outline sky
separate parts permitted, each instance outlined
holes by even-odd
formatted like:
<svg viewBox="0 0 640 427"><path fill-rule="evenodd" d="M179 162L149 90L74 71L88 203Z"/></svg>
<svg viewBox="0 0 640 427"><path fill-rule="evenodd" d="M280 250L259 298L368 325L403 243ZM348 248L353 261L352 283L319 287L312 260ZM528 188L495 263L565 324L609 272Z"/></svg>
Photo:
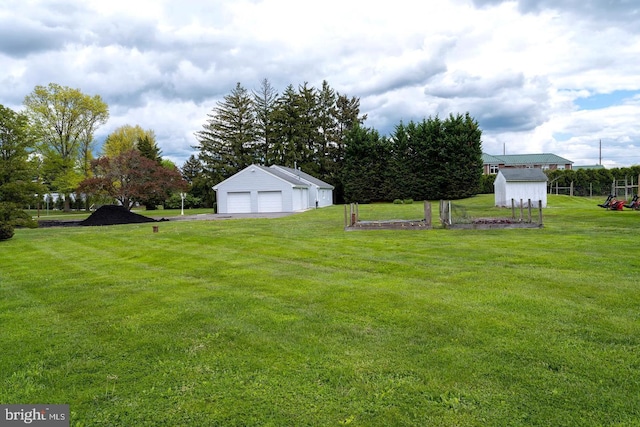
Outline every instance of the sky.
<svg viewBox="0 0 640 427"><path fill-rule="evenodd" d="M489 154L555 153L580 165L602 164L609 168L640 164L640 2L636 0L458 0L377 2L368 0L81 0L0 0L0 105L22 111L24 98L38 85L58 84L79 89L87 95L100 95L109 106L110 120L95 133L98 144L113 130L127 124L153 130L163 155L181 166L191 154L197 154L194 132L200 131L218 102L240 82L247 90L257 90L265 77L280 93L290 84L320 87L324 79L339 93L360 99L361 113L368 115L365 125L388 136L399 123L468 112L481 126L483 151Z"/></svg>

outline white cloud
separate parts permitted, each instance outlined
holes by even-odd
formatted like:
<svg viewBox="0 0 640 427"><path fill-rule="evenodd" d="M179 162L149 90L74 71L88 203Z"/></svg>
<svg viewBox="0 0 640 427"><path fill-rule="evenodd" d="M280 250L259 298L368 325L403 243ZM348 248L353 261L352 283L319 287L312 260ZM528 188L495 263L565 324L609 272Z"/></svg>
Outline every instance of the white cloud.
<svg viewBox="0 0 640 427"><path fill-rule="evenodd" d="M598 163L597 140L603 139L603 161L613 165L640 163L640 139L634 119L640 116L639 100L621 101L592 111L579 110L578 98L615 91L640 91L640 30L637 26L639 8L629 2L525 0L448 0L418 3L406 0L389 3L334 0L299 2L288 0L142 1L60 0L54 2L5 0L0 16L0 102L15 109L35 86L53 82L101 95L110 105L111 119L102 134L122 124L137 124L155 131L164 153L180 164L197 144L193 135L206 122L206 114L239 82L251 90L267 77L278 90L307 82L318 87L324 79L342 94L361 98L362 113L369 114L367 125L389 133L399 121L420 120L431 115L470 112L482 125L484 149L492 154L551 151L580 163Z"/></svg>

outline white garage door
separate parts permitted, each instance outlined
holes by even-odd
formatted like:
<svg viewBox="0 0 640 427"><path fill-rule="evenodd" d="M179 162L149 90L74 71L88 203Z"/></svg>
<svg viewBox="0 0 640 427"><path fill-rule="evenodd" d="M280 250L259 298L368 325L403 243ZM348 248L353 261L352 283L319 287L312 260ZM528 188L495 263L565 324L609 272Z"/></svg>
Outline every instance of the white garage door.
<svg viewBox="0 0 640 427"><path fill-rule="evenodd" d="M251 213L251 197L250 192L228 192L227 195L227 213Z"/></svg>
<svg viewBox="0 0 640 427"><path fill-rule="evenodd" d="M296 188L293 191L293 210L296 211L305 210L308 206L308 189Z"/></svg>
<svg viewBox="0 0 640 427"><path fill-rule="evenodd" d="M263 191L258 193L258 212L283 212L282 203L282 195L281 191Z"/></svg>

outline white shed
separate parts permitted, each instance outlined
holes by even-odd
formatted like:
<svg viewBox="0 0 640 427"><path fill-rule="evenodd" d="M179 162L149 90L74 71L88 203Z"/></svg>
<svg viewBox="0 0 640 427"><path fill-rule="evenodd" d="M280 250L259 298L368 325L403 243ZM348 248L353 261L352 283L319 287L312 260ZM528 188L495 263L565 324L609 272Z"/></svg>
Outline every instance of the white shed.
<svg viewBox="0 0 640 427"><path fill-rule="evenodd" d="M251 165L213 187L216 192L217 206L217 213L254 213L277 212L291 212L302 211L316 206L315 199L318 189L306 179L302 179L302 175L309 177L333 189L330 185L325 183L299 171L300 177L294 175L288 169L280 166L267 167L259 165Z"/></svg>
<svg viewBox="0 0 640 427"><path fill-rule="evenodd" d="M494 183L495 201L495 206L510 207L513 199L516 206L520 206L521 201L525 207L530 199L535 208L539 200L542 201L542 207L547 207L547 176L540 168L503 168L499 170Z"/></svg>

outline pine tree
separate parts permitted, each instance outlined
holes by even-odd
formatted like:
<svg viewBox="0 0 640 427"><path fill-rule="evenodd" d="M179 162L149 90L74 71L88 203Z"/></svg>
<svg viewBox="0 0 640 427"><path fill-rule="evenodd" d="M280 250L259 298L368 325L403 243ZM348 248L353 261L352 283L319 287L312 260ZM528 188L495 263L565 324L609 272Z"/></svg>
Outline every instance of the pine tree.
<svg viewBox="0 0 640 427"><path fill-rule="evenodd" d="M256 124L252 98L244 87L238 83L231 93L223 98L208 116L209 118L201 131L195 133L199 145L195 147L201 151L199 157L204 163L208 174L218 182L236 173L242 169L258 160L255 148L257 136Z"/></svg>
<svg viewBox="0 0 640 427"><path fill-rule="evenodd" d="M273 142L273 126L272 122L273 118L273 113L278 95L276 90L272 87L270 82L264 78L258 91L253 91L253 100L256 123L256 154L260 163L265 164L269 155Z"/></svg>

